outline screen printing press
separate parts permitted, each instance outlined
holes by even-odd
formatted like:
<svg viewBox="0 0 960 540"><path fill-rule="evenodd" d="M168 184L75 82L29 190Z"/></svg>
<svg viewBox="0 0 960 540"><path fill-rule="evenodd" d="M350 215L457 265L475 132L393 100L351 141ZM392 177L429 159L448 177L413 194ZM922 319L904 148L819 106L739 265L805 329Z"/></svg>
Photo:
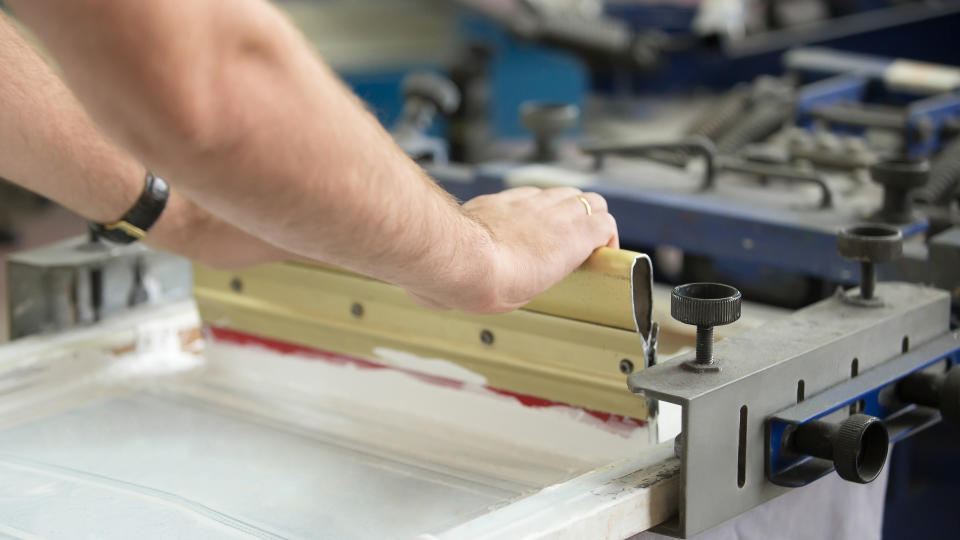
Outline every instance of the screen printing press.
<svg viewBox="0 0 960 540"><path fill-rule="evenodd" d="M13 256L8 260L12 343L0 347L0 497L0 533L21 538L128 537L389 538L451 539L484 538L753 538L879 538L888 445L943 419L956 423L960 413L959 333L949 329L950 296L940 290L916 284L866 281L861 286L792 313L741 302L739 291L721 284L689 284L669 291L652 286L652 262L643 254L602 248L571 276L520 311L494 317L435 312L419 308L396 287L330 267L285 263L234 272L192 268L181 260L137 246L114 247L79 239ZM903 242L897 229L867 227L844 231L837 240L840 253L869 265L896 255Z"/></svg>

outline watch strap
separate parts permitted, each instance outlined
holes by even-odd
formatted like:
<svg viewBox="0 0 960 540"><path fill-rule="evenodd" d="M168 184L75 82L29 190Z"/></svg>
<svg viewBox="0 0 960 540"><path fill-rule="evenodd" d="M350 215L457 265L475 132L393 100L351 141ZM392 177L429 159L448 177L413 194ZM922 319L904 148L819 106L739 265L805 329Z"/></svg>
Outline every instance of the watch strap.
<svg viewBox="0 0 960 540"><path fill-rule="evenodd" d="M156 223L166 206L170 192L169 187L164 180L148 172L145 178L145 183L143 191L133 206L121 219L111 223L90 223L91 230L97 237L119 244L129 244L143 239L151 227Z"/></svg>

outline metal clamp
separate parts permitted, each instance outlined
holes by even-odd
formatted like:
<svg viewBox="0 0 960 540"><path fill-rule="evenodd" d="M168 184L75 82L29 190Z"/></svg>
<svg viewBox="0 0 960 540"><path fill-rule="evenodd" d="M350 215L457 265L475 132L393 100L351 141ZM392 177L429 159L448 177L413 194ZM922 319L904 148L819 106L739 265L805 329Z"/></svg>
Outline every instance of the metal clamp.
<svg viewBox="0 0 960 540"><path fill-rule="evenodd" d="M897 389L896 382L902 380L907 389L917 388L916 380L941 379L937 376L921 371L947 359L948 367L955 363L950 357L960 351L960 333L954 331L863 374L771 416L767 425L767 476L774 484L791 487L806 485L836 469L844 479L862 483L872 481L881 471L887 454L888 442L896 442L937 422L942 417L937 407L944 407L951 420L956 410L960 387L960 370L951 370L949 386L928 385L931 390L917 392L905 398L893 395ZM861 422L859 426L861 437L824 445L830 447L826 453L817 452L815 439L821 438L826 426L840 427L840 423L824 422L823 418L852 406L866 414L850 416L884 420L880 423L866 422L858 417L854 422ZM939 396L941 388L946 388L945 400ZM798 445L798 441L805 438L806 442Z"/></svg>
<svg viewBox="0 0 960 540"><path fill-rule="evenodd" d="M766 178L776 178L788 181L814 184L820 189L821 195L819 207L825 209L833 207L833 194L828 184L819 173L776 164L763 163L725 155L718 155L716 146L709 139L697 136L675 142L664 143L616 144L598 144L581 147L581 151L594 157L594 168L600 171L604 166L604 158L609 155L644 158L674 166L681 167L687 163L690 153L704 158L705 167L699 191L707 191L715 187L720 172L732 172Z"/></svg>
<svg viewBox="0 0 960 540"><path fill-rule="evenodd" d="M658 531L680 537L690 537L786 492L789 488L769 481L767 421L806 398L841 387L843 398L831 398L831 403L847 403L862 394L843 384L862 378L866 381L903 354L904 336L917 347L913 357L934 361L947 351L939 339L949 334L949 295L944 291L903 283L885 283L878 286L878 292L884 299L883 305L867 309L833 297L741 335L725 339L715 344L715 355L724 359L723 370L707 375L695 373L682 366L696 357L693 352L628 376L628 388L637 395L682 405L683 444L679 445L682 468L678 516ZM816 418L841 423L847 411L840 406L833 414L840 415ZM812 397L810 408L817 406L819 397ZM818 409L805 418L814 417L826 409ZM882 384L871 385L864 382L866 391Z"/></svg>
<svg viewBox="0 0 960 540"><path fill-rule="evenodd" d="M683 166L687 161L687 153L698 155L705 160L705 168L703 178L699 188L703 192L714 187L717 173L717 151L714 143L705 137L697 136L675 142L659 143L633 143L599 144L583 146L581 151L594 157L594 168L598 170L603 169L605 157L609 155L649 158L675 166Z"/></svg>

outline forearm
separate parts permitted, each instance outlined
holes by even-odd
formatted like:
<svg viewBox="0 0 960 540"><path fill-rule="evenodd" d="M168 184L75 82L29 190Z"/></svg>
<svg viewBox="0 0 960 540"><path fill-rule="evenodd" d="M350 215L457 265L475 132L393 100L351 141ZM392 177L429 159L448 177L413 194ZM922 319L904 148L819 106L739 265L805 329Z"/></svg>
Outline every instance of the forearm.
<svg viewBox="0 0 960 540"><path fill-rule="evenodd" d="M0 175L56 202L93 221L110 222L117 220L130 208L143 188L144 168L137 160L111 143L95 126L67 88L4 17L0 15L0 146ZM165 210L146 239L153 246L219 266L237 266L285 258L283 251L268 245L215 218L174 192Z"/></svg>
<svg viewBox="0 0 960 540"><path fill-rule="evenodd" d="M241 268L263 263L284 261L293 258L292 254L251 235L211 214L174 191L171 195L164 211L157 223L152 227L144 241L149 246L179 255L215 268Z"/></svg>
<svg viewBox="0 0 960 540"><path fill-rule="evenodd" d="M353 95L316 58L303 39L273 7L256 0L200 0L156 2L23 0L11 3L41 35L64 66L73 87L98 121L129 149L198 203L244 228L300 255L330 262L428 293L431 287L448 291L462 284L480 282L492 241L486 229L468 217L407 158Z"/></svg>
<svg viewBox="0 0 960 540"><path fill-rule="evenodd" d="M29 46L6 19L0 14L0 105L0 175L77 212L85 218L97 221L112 221L118 219L140 194L135 180L144 176L143 166L112 145L96 131L91 121L70 93L46 64Z"/></svg>

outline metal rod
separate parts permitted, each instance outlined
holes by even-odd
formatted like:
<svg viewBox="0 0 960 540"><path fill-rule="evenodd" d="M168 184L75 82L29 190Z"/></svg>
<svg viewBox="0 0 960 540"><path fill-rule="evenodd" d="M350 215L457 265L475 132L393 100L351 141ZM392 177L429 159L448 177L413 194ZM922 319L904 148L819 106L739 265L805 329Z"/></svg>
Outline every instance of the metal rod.
<svg viewBox="0 0 960 540"><path fill-rule="evenodd" d="M873 299L875 291L876 279L875 265L871 262L861 262L861 297L867 300Z"/></svg>
<svg viewBox="0 0 960 540"><path fill-rule="evenodd" d="M828 422L813 420L798 427L794 433L792 440L792 446L799 453L833 461L834 447L834 440L839 429L839 425Z"/></svg>
<svg viewBox="0 0 960 540"><path fill-rule="evenodd" d="M698 326L696 340L696 363L703 365L709 365L713 363L714 327Z"/></svg>

